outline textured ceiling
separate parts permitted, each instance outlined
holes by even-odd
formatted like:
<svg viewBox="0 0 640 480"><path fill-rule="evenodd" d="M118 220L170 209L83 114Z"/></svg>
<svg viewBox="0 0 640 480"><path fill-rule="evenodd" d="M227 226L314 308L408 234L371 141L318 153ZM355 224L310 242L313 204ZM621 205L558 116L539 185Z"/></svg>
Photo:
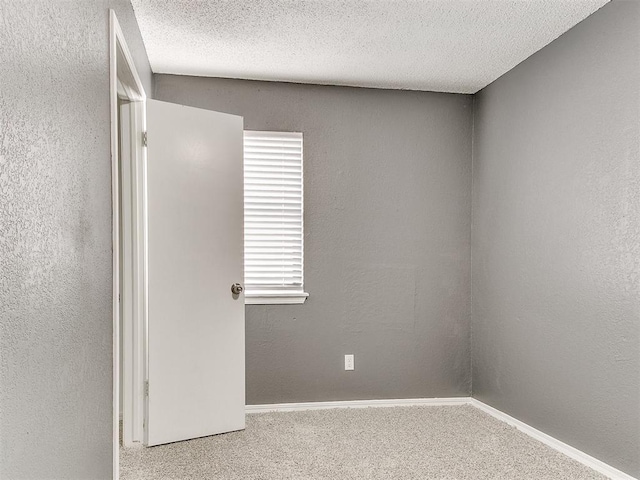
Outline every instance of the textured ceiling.
<svg viewBox="0 0 640 480"><path fill-rule="evenodd" d="M136 15L153 71L160 73L371 87L469 93L476 92L546 45L610 0L413 0L162 0L132 0Z"/></svg>

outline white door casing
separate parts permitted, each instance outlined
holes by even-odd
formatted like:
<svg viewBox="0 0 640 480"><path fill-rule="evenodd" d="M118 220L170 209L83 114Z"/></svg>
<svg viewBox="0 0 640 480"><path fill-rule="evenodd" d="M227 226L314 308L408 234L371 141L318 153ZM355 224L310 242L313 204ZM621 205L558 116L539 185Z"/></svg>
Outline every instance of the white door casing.
<svg viewBox="0 0 640 480"><path fill-rule="evenodd" d="M144 115L146 108L143 101L126 102L120 106L119 125L120 141L121 147L119 151L120 191L120 290L121 324L120 335L121 395L122 441L125 448L144 441L143 426L145 400L143 384L146 377L145 371L144 344L146 317L146 197L145 189L146 181L144 150L142 144L142 137L144 130Z"/></svg>
<svg viewBox="0 0 640 480"><path fill-rule="evenodd" d="M243 429L245 424L244 294L232 295L232 283L243 283L243 117L151 100L147 100L148 284L148 392L146 444L150 446Z"/></svg>

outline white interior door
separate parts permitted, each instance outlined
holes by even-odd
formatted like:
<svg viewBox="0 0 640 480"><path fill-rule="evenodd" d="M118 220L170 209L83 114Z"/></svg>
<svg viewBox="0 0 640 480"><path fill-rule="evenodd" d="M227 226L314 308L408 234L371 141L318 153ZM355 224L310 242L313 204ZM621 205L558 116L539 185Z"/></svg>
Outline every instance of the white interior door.
<svg viewBox="0 0 640 480"><path fill-rule="evenodd" d="M244 294L232 295L231 284L243 282L243 117L156 101L147 100L148 271L148 369L147 446L156 445L243 429L245 424Z"/></svg>

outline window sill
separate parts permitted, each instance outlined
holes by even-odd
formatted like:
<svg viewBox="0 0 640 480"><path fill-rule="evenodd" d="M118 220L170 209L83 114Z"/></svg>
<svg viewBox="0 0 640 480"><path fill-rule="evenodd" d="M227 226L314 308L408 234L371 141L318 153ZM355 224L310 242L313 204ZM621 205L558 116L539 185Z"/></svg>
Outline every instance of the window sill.
<svg viewBox="0 0 640 480"><path fill-rule="evenodd" d="M245 292L245 305L274 305L279 304L283 305L290 304L303 304L309 295L308 293L304 292L297 293L279 292Z"/></svg>

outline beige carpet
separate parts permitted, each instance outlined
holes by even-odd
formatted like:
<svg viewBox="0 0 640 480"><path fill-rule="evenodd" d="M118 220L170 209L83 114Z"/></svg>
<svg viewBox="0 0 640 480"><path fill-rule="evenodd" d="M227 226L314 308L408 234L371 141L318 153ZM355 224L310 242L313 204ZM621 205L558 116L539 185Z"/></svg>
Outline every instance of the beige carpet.
<svg viewBox="0 0 640 480"><path fill-rule="evenodd" d="M384 408L320 410L303 412L254 414L247 417L247 427L245 431L148 448L121 449L121 480L208 479L261 479L419 479L423 480L486 479L584 480L606 478L473 407L465 405L440 407L425 406Z"/></svg>

